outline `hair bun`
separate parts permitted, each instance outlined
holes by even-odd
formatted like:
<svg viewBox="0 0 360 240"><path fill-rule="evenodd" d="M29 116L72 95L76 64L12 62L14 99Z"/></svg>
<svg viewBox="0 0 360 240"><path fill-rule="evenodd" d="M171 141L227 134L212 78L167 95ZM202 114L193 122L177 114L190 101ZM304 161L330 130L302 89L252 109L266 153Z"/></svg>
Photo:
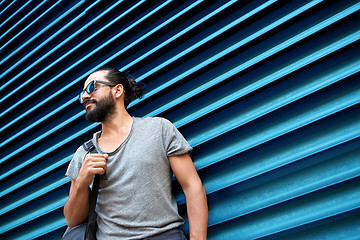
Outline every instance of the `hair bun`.
<svg viewBox="0 0 360 240"><path fill-rule="evenodd" d="M141 98L143 96L144 92L144 88L143 84L135 81L133 77L128 76L127 79L128 84L128 88L127 89L124 85L125 93L125 107L127 107L129 103L137 98Z"/></svg>
<svg viewBox="0 0 360 240"><path fill-rule="evenodd" d="M141 98L143 96L144 92L144 87L142 83L140 83L136 82L134 78L133 78L127 74L116 69L112 68L104 67L106 68L101 68L94 71L94 72L101 71L107 71L107 73L104 77L114 84L122 84L124 88L124 96L125 94L124 103L126 109L130 102L137 98Z"/></svg>

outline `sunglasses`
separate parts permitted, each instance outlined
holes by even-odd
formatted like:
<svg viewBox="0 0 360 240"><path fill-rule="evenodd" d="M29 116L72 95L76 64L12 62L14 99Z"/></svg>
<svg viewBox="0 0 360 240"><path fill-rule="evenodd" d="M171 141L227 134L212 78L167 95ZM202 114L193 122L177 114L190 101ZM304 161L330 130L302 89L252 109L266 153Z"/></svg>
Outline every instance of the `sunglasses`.
<svg viewBox="0 0 360 240"><path fill-rule="evenodd" d="M79 100L82 105L85 102L82 99L82 97L85 92L86 91L89 95L91 94L97 89L96 84L100 84L112 87L116 86L117 85L109 82L108 82L96 80L92 80L86 87L86 88L82 90L79 96Z"/></svg>

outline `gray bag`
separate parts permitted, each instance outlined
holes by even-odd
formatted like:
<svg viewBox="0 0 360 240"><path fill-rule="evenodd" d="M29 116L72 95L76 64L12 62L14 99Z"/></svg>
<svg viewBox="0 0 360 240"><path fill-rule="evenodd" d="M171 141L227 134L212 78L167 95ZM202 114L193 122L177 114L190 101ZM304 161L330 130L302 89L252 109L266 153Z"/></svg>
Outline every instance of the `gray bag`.
<svg viewBox="0 0 360 240"><path fill-rule="evenodd" d="M62 240L95 240L96 238L97 223L96 222L97 214L96 216L95 210L97 199L100 179L100 175L95 175L92 189L90 195L89 210L88 221L87 222L72 228L67 227L67 228L62 237ZM97 153L97 152L93 143L91 139L83 144L84 149L89 153Z"/></svg>

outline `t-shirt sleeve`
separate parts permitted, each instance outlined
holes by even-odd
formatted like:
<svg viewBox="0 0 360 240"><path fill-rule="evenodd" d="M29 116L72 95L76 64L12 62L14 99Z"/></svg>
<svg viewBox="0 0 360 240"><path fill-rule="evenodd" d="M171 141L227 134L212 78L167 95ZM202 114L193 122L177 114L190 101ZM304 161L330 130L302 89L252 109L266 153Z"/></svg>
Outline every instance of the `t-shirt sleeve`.
<svg viewBox="0 0 360 240"><path fill-rule="evenodd" d="M65 176L69 177L74 180L76 180L77 177L82 165L84 157L85 157L86 153L85 149L81 146L76 150L76 151L73 157L68 166Z"/></svg>
<svg viewBox="0 0 360 240"><path fill-rule="evenodd" d="M174 156L183 154L188 153L192 151L192 148L185 138L179 131L171 122L166 119L161 119L162 125L162 133L163 135L164 145L167 156Z"/></svg>

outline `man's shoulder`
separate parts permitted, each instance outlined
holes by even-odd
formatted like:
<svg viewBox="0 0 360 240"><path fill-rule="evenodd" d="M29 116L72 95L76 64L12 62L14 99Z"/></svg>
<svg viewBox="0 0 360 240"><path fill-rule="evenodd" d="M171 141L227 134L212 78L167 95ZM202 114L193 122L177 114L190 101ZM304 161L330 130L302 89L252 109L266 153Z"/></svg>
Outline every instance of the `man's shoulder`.
<svg viewBox="0 0 360 240"><path fill-rule="evenodd" d="M155 134L156 132L160 132L162 133L167 132L176 127L172 124L172 122L165 118L161 117L146 117L144 118L139 118L136 125L138 126L137 128L142 130L143 131L147 130L148 131L152 134Z"/></svg>
<svg viewBox="0 0 360 240"><path fill-rule="evenodd" d="M143 123L144 124L156 124L154 125L172 124L168 119L161 117L147 117L143 118L137 118L139 122Z"/></svg>
<svg viewBox="0 0 360 240"><path fill-rule="evenodd" d="M88 139L81 144L77 149L75 152L74 156L78 157L83 158L83 156L87 154L91 147L92 146L97 146L96 139L99 135L100 135L101 131L97 131L93 133L93 137Z"/></svg>
<svg viewBox="0 0 360 240"><path fill-rule="evenodd" d="M82 156L86 154L87 152L88 151L84 148L84 144L81 144L77 149L74 154L74 157Z"/></svg>

